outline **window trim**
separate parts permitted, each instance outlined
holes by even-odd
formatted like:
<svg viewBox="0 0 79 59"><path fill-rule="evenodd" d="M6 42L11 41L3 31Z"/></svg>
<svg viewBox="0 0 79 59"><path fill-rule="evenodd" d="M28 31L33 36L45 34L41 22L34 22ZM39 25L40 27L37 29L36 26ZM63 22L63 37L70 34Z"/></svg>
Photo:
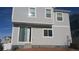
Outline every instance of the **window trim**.
<svg viewBox="0 0 79 59"><path fill-rule="evenodd" d="M28 17L36 17L37 14L36 13L37 10L36 7L28 7ZM29 16L30 10L30 8L35 8L35 16Z"/></svg>
<svg viewBox="0 0 79 59"><path fill-rule="evenodd" d="M45 8L45 18L50 19L52 18L52 9L50 8ZM51 17L46 17L46 9L50 9L51 11Z"/></svg>
<svg viewBox="0 0 79 59"><path fill-rule="evenodd" d="M64 21L64 17L62 12L56 12L56 20L58 22L63 22ZM62 21L59 21L58 19L58 15L57 14L60 13L62 14Z"/></svg>
<svg viewBox="0 0 79 59"><path fill-rule="evenodd" d="M50 34L49 36L50 32L48 32L53 30L44 30L44 36L48 36L50 37L53 35L50 36ZM47 33L45 35L45 31L47 31ZM51 32L51 34L52 34L52 33Z"/></svg>
<svg viewBox="0 0 79 59"><path fill-rule="evenodd" d="M50 35L50 31L51 31L53 30L48 30L48 33L51 38L52 34L51 32L51 37Z"/></svg>
<svg viewBox="0 0 79 59"><path fill-rule="evenodd" d="M45 30L44 29L44 36L48 36L47 32L48 33L47 31L49 30ZM45 32L45 31L46 31L46 35Z"/></svg>
<svg viewBox="0 0 79 59"><path fill-rule="evenodd" d="M43 30L43 38L54 38L54 28L53 31L52 28L46 28L44 29ZM48 30L52 30L52 35L52 36L47 35L49 36L44 36L44 30Z"/></svg>

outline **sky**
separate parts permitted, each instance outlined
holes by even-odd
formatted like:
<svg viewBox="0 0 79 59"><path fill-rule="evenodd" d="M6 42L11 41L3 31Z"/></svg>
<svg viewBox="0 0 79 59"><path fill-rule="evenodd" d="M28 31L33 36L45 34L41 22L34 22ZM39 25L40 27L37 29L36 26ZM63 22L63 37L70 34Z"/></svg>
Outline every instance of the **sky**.
<svg viewBox="0 0 79 59"><path fill-rule="evenodd" d="M12 22L11 21L12 9L11 7L0 7L0 38L3 38L5 36L10 36L12 31Z"/></svg>
<svg viewBox="0 0 79 59"><path fill-rule="evenodd" d="M11 20L12 12L12 7L0 7L0 38L3 38L5 36L11 36L12 30L12 18ZM62 9L71 11L70 15L71 14L79 13L79 8L77 7L57 7L58 9Z"/></svg>
<svg viewBox="0 0 79 59"><path fill-rule="evenodd" d="M79 7L57 7L57 9L69 10L70 12L70 14L74 14L78 13L79 15Z"/></svg>

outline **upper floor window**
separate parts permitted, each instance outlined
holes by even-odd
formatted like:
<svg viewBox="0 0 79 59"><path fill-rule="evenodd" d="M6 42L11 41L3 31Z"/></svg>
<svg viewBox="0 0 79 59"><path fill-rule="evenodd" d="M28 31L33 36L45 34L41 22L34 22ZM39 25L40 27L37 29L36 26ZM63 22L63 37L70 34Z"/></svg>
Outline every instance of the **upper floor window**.
<svg viewBox="0 0 79 59"><path fill-rule="evenodd" d="M36 16L36 13L35 10L36 12L35 8L29 8L29 14L27 15L32 16Z"/></svg>
<svg viewBox="0 0 79 59"><path fill-rule="evenodd" d="M62 21L62 13L57 13L57 19L58 21Z"/></svg>
<svg viewBox="0 0 79 59"><path fill-rule="evenodd" d="M46 17L51 18L51 9L46 9Z"/></svg>

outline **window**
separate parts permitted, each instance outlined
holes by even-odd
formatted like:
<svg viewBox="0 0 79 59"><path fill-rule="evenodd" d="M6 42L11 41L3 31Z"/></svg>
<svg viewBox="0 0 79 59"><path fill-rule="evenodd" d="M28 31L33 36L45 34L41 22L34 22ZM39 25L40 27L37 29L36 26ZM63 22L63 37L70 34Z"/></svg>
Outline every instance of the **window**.
<svg viewBox="0 0 79 59"><path fill-rule="evenodd" d="M31 39L30 36L31 38L30 33L30 28L24 27L20 27L19 40L21 42L31 42Z"/></svg>
<svg viewBox="0 0 79 59"><path fill-rule="evenodd" d="M62 13L57 13L57 19L58 21L62 21Z"/></svg>
<svg viewBox="0 0 79 59"><path fill-rule="evenodd" d="M47 31L48 30L44 30L44 36L48 36Z"/></svg>
<svg viewBox="0 0 79 59"><path fill-rule="evenodd" d="M51 9L46 9L46 17L51 18Z"/></svg>
<svg viewBox="0 0 79 59"><path fill-rule="evenodd" d="M35 16L36 15L35 10L35 8L30 8L29 10L29 14L27 15L31 16Z"/></svg>
<svg viewBox="0 0 79 59"><path fill-rule="evenodd" d="M49 30L49 36L52 36L52 30Z"/></svg>
<svg viewBox="0 0 79 59"><path fill-rule="evenodd" d="M44 36L52 36L52 30L44 30Z"/></svg>
<svg viewBox="0 0 79 59"><path fill-rule="evenodd" d="M26 40L24 40L25 32L25 28L24 27L20 27L20 32L19 41L23 41L22 42Z"/></svg>

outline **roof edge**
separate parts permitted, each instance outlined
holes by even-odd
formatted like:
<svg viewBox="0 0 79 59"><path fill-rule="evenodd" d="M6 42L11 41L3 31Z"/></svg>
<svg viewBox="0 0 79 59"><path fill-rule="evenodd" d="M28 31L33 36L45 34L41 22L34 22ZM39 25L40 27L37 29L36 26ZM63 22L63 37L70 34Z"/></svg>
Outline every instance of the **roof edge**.
<svg viewBox="0 0 79 59"><path fill-rule="evenodd" d="M54 12L59 12L70 13L72 11L67 10L55 9L54 8Z"/></svg>

